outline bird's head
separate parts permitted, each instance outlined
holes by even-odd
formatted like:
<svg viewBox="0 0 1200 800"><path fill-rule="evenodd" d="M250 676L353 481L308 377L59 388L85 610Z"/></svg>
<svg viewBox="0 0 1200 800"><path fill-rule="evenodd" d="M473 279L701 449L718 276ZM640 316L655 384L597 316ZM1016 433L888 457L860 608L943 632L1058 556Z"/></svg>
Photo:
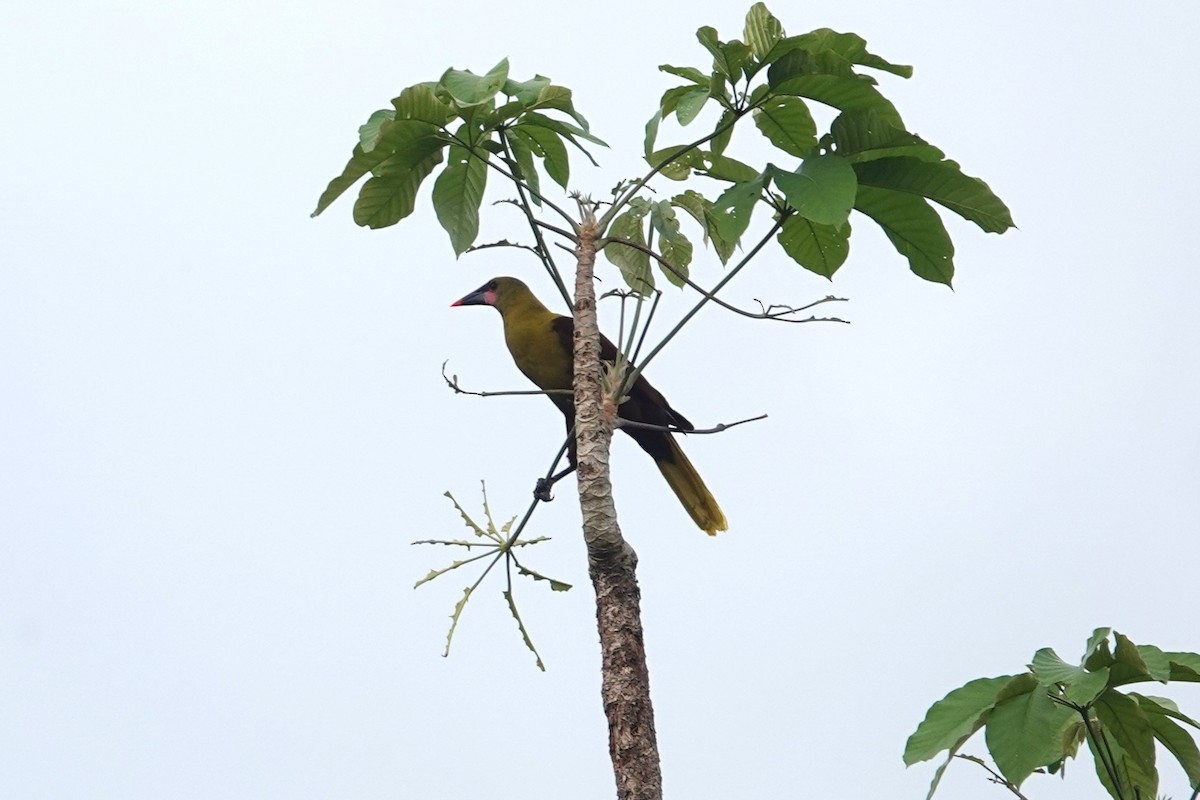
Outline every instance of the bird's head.
<svg viewBox="0 0 1200 800"><path fill-rule="evenodd" d="M451 306L486 305L494 306L503 314L506 309L512 307L516 303L533 298L532 294L526 285L520 280L510 277L498 277L491 280L482 286L451 304Z"/></svg>

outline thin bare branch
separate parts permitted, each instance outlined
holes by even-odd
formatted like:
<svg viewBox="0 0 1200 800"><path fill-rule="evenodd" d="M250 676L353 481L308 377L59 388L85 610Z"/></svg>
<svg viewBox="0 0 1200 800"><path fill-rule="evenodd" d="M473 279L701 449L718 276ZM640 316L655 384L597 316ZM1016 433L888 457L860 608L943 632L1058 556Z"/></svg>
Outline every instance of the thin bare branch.
<svg viewBox="0 0 1200 800"><path fill-rule="evenodd" d="M455 393L481 397L561 394L568 395L572 394L572 390L568 389L556 390L522 390L500 391L485 391L481 392L466 390L459 385L457 375L447 376L446 371L448 360L443 362L442 369L442 376L448 385Z"/></svg>
<svg viewBox="0 0 1200 800"><path fill-rule="evenodd" d="M716 434L737 426L767 418L768 414L762 414L757 416L729 423L721 423L711 428L687 430L673 426L665 426L635 421L622 418L617 419L614 427L625 427L691 435Z"/></svg>
<svg viewBox="0 0 1200 800"><path fill-rule="evenodd" d="M991 774L989 781L1005 787L1011 791L1015 796L1021 800L1028 800L1016 787L999 773L991 768L984 760L975 756L956 753L954 757L969 761L977 764Z"/></svg>
<svg viewBox="0 0 1200 800"><path fill-rule="evenodd" d="M539 220L535 220L534 224L536 227L554 232L573 242L576 241L575 235L570 232Z"/></svg>
<svg viewBox="0 0 1200 800"><path fill-rule="evenodd" d="M799 307L793 307L783 304L777 304L765 305L761 300L753 299L763 311L757 315L749 315L754 317L792 323L799 323L820 321L850 324L848 320L837 317L821 317L811 316L801 319L782 319L786 316L801 313L824 303L837 302L849 302L849 298L837 297L830 294L822 298Z"/></svg>
<svg viewBox="0 0 1200 800"><path fill-rule="evenodd" d="M540 259L542 258L541 252L535 247L517 243L510 242L505 239L494 242L476 245L473 245L466 250L467 253L491 248L508 247L526 250L532 253Z"/></svg>
<svg viewBox="0 0 1200 800"><path fill-rule="evenodd" d="M539 256L552 280L558 289L566 304L570 306L571 298L551 253L537 224L529 198L526 194L525 185L518 181L514 181L520 201L517 205L521 208L539 247ZM516 162L503 127L497 132L510 167Z"/></svg>
<svg viewBox="0 0 1200 800"><path fill-rule="evenodd" d="M624 387L630 387L644 369L657 355L701 309L711 299L733 279L761 250L782 227L783 221L781 216L759 242L727 273L725 277L690 310L686 313L635 369L630 371L626 377Z"/></svg>
<svg viewBox="0 0 1200 800"><path fill-rule="evenodd" d="M848 298L841 298L830 295L799 307L793 307L782 304L773 304L765 307L761 300L755 300L763 310L759 312L748 311L718 298L712 293L697 284L681 272L648 246L627 239L612 237L606 237L600 241L602 246L612 243L627 246L640 251L657 261L662 267L675 275L689 287L723 308L748 318L793 323L820 322L835 322L850 324L847 320L835 317L820 317L812 316L802 319L789 319L784 317L804 311L826 302L848 302Z"/></svg>

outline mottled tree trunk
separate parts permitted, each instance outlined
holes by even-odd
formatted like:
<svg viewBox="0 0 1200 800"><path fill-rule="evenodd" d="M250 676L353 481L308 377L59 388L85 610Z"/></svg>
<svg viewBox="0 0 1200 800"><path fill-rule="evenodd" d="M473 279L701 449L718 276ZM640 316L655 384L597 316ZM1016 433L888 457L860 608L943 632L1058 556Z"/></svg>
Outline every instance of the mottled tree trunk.
<svg viewBox="0 0 1200 800"><path fill-rule="evenodd" d="M602 658L602 698L609 729L610 754L616 779L618 800L661 800L662 783L640 615L640 593L636 578L636 554L620 534L608 468L613 420L606 412L602 397L596 303L593 279L597 231L594 221L585 220L579 234L574 312L574 392L579 494L591 576L597 599L597 616Z"/></svg>

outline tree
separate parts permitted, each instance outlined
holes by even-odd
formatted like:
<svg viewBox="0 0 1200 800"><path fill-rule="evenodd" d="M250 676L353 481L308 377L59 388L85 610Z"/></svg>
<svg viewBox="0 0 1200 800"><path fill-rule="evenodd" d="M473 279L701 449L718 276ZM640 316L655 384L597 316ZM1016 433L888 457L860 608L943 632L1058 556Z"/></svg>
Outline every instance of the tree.
<svg viewBox="0 0 1200 800"><path fill-rule="evenodd" d="M979 764L1019 799L1024 797L1019 788L1034 772L1065 774L1066 760L1077 756L1085 741L1100 782L1114 800L1158 797L1159 777L1155 755L1157 742L1180 763L1193 790L1192 799L1200 795L1200 752L1191 734L1175 720L1200 729L1200 724L1180 711L1169 698L1118 691L1118 687L1145 682L1200 682L1200 653L1166 652L1153 645L1136 645L1127 637L1107 627L1096 629L1089 638L1079 665L1066 662L1051 648L1038 649L1025 673L972 680L933 705L906 745L904 759L907 766L946 752L948 756L934 774L928 797L933 796L948 765L957 757ZM980 758L958 752L979 729L985 729L985 742L997 770Z"/></svg>
<svg viewBox="0 0 1200 800"><path fill-rule="evenodd" d="M613 502L608 460L615 408L627 387L697 312L710 303L756 319L799 322L816 303L745 310L717 296L773 239L799 266L830 279L848 258L852 210L876 222L919 278L949 285L954 275L953 244L932 202L998 234L1013 226L1008 209L989 188L908 128L866 69L909 78L912 69L874 55L860 36L823 29L792 37L761 2L748 12L742 38L723 41L712 27L701 27L696 36L712 62L705 67L660 66L684 82L666 91L645 129L646 175L619 184L604 202L573 192L574 211L551 199L543 174L565 191L570 186L570 147L592 160L588 145L604 146L575 107L571 91L539 75L523 82L510 79L507 59L481 75L450 68L438 81L411 85L363 125L349 163L321 195L315 215L366 176L354 206L354 221L369 228L389 227L413 212L421 183L445 162L433 184L432 203L457 255L493 246L522 247L535 255L575 313L574 392L579 497L601 642L604 704L619 798L660 798L661 782L641 623L635 553L621 533ZM626 356L610 367L601 365L593 277L601 250L624 278L635 312L618 339ZM480 210L490 174L509 182L532 245L504 241L477 245ZM482 540L449 543L470 547L487 544L490 551L430 573L426 579L490 556L486 572L503 557L507 569L542 578L516 560L515 549L539 541L519 539L539 501L536 497L518 526L497 528L488 513L487 528L467 520ZM638 349L659 298L653 264L669 283L698 292L699 299L643 358ZM750 119L781 161L750 165L727 154L734 131ZM689 143L658 147L660 127L672 117L684 128L711 102L721 111L714 129ZM684 231L686 221L728 270L711 288L692 279L693 241ZM565 244L576 260L572 296L555 260L555 247ZM750 238L753 215L762 206L771 216L766 234ZM650 190L666 181L688 182L686 189L664 200ZM813 103L832 109L834 117L819 137ZM715 181L721 190L712 197L693 187ZM456 621L478 580L455 607ZM511 589L504 595L517 616ZM564 447L546 475L553 474Z"/></svg>

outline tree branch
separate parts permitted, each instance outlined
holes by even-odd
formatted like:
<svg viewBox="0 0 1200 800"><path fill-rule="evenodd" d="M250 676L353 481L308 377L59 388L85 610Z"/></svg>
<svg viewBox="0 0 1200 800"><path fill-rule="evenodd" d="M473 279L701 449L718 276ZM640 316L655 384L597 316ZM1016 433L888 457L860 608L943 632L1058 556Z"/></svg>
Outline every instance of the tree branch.
<svg viewBox="0 0 1200 800"><path fill-rule="evenodd" d="M506 396L533 395L572 394L571 390L564 389L546 390L526 390L492 391L479 392L466 390L460 387L457 375L447 376L445 370L448 360L442 364L442 376L447 384L455 393L481 397Z"/></svg>
<svg viewBox="0 0 1200 800"><path fill-rule="evenodd" d="M535 217L528 197L525 192L526 186L519 181L514 180L520 200L519 206L524 214L538 245L543 264L567 305L571 305L571 298L563 282L561 275L543 238ZM517 163L504 130L500 127L498 134L507 159L509 160L510 166Z"/></svg>
<svg viewBox="0 0 1200 800"><path fill-rule="evenodd" d="M687 430L673 426L665 426L619 418L616 423L616 427L622 427L660 431L670 433L678 433L686 435L701 435L721 433L731 428L748 423L768 418L768 414L762 414L757 416L729 423L720 423L712 428Z"/></svg>
<svg viewBox="0 0 1200 800"><path fill-rule="evenodd" d="M954 757L969 761L977 764L991 774L990 781L1003 786L1007 788L1021 800L1028 800L1016 787L999 773L991 768L984 760L978 757L964 754L955 754Z"/></svg>
<svg viewBox="0 0 1200 800"><path fill-rule="evenodd" d="M662 162L654 167L642 178L634 181L625 191L614 200L611 206L599 220L599 227L601 231L605 231L618 212L656 175L665 167L683 155L696 149L722 134L727 130L733 127L741 118L766 102L772 96L769 92L754 106L748 106L742 109L731 108L735 115L728 123L715 129L711 134L684 147Z"/></svg>
<svg viewBox="0 0 1200 800"><path fill-rule="evenodd" d="M792 307L782 304L773 304L766 306L759 300L755 300L763 310L759 312L747 311L720 299L694 282L650 247L627 239L606 237L600 240L600 247L610 244L621 244L642 252L654 259L665 269L674 274L688 286L702 295L707 299L728 310L748 318L778 321L788 323L825 322L839 322L849 325L849 321L834 317L817 317L813 316L803 319L785 319L786 316L804 311L826 302L848 302L848 298L841 298L830 295L800 307Z"/></svg>
<svg viewBox="0 0 1200 800"><path fill-rule="evenodd" d="M729 271L727 275L688 312L678 322L637 367L629 372L622 387L622 396L627 387L631 386L637 377L654 358L674 337L700 309L734 278L761 250L782 226L784 217L780 217L762 239Z"/></svg>
<svg viewBox="0 0 1200 800"><path fill-rule="evenodd" d="M542 255L536 247L517 243L510 242L505 239L494 242L469 246L465 252L468 253L486 249L502 247L509 247L526 250L537 256L541 259Z"/></svg>

